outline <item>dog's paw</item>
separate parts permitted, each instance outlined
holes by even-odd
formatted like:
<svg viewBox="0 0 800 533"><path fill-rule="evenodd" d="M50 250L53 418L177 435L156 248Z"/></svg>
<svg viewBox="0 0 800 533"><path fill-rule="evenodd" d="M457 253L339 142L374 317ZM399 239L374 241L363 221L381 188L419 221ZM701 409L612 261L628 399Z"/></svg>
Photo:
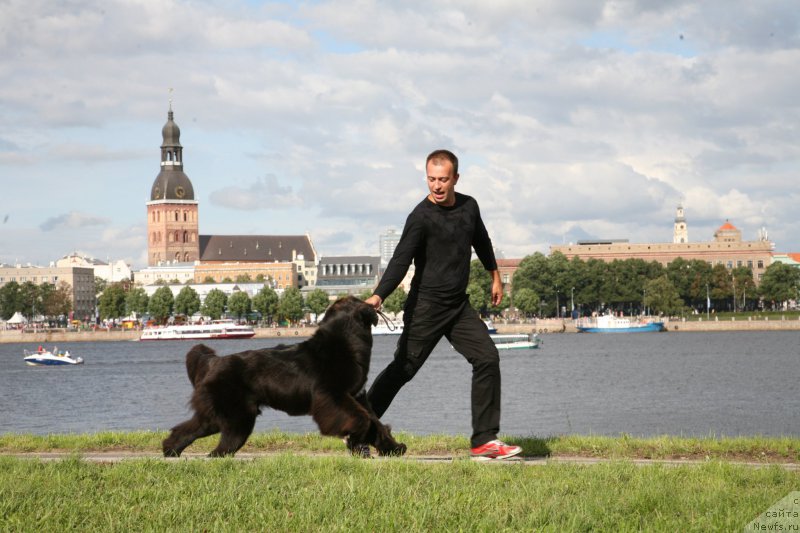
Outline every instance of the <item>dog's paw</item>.
<svg viewBox="0 0 800 533"><path fill-rule="evenodd" d="M180 456L180 452L174 449L169 448L165 448L164 447L163 452L164 457L171 458L175 458Z"/></svg>
<svg viewBox="0 0 800 533"><path fill-rule="evenodd" d="M405 454L407 450L407 446L402 443L394 443L393 446L383 448L378 451L381 456L401 456Z"/></svg>

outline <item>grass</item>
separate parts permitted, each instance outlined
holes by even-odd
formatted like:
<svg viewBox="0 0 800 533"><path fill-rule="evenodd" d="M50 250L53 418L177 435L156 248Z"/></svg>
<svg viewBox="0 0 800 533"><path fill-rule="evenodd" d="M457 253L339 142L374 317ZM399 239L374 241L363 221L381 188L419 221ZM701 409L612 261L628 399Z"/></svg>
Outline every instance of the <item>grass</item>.
<svg viewBox="0 0 800 533"><path fill-rule="evenodd" d="M596 457L618 459L702 459L756 462L800 462L800 437L689 437L667 436L640 438L624 435L615 437L567 435L542 438L525 438L505 437L506 441L523 446L523 455L531 457L558 456ZM121 452L160 453L160 442L167 436L166 432L139 431L135 432L106 432L90 434L58 434L44 435L18 434L0 434L0 453L53 452L83 453L88 452ZM254 433L240 452L247 453L281 453L289 450L302 454L340 454L345 450L341 440L322 436L315 433L300 434L272 431ZM408 445L410 456L442 456L467 457L470 442L466 436L434 435L421 436L400 432L394 436ZM208 453L217 444L218 436L198 440L186 451L192 453Z"/></svg>
<svg viewBox="0 0 800 533"><path fill-rule="evenodd" d="M779 499L800 487L800 474L775 466L755 469L715 461L692 467L638 466L622 461L589 466L554 464L540 467L487 465L460 460L449 463L425 463L396 459L365 461L344 456L330 457L278 454L252 460L174 461L139 459L110 464L90 463L76 457L56 462L0 457L0 531L15 531L395 531L737 531Z"/></svg>
<svg viewBox="0 0 800 533"><path fill-rule="evenodd" d="M580 456L609 458L598 464L586 465L552 462L540 466L481 464L467 460L468 438L455 436L396 434L414 456L447 455L455 458L448 462L410 461L404 459L362 460L346 456L342 441L313 434L271 432L254 434L242 452L257 454L253 460L168 460L146 457L111 463L84 461L80 454L92 452L126 452L157 453L165 432L102 433L78 435L0 435L0 531L317 531L737 531L791 491L800 490L800 473L769 463L758 469L729 462L739 460L767 463L800 462L800 438L743 437L729 438L558 436L546 438L506 438L523 446L525 456ZM633 465L631 458L708 459L693 465ZM67 458L57 461L14 457L9 454L26 452L67 452ZM217 443L212 437L197 442L189 451L205 454Z"/></svg>

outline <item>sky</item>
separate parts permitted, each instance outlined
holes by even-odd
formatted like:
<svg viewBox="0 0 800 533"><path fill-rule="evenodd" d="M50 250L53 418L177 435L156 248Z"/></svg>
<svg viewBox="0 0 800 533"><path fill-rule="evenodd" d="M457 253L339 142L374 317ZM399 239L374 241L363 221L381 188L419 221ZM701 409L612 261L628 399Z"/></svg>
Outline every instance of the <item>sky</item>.
<svg viewBox="0 0 800 533"><path fill-rule="evenodd" d="M795 0L616 1L584 0L402 1L343 0L296 2L149 0L0 0L0 263L45 265L75 251L104 260L127 260L135 269L146 266L146 202L160 167L161 132L171 103L181 134L184 166L199 202L200 234L310 234L319 255L378 255L379 233L398 227L426 193L424 157L437 147L454 150L461 161L457 190L475 197L500 257L517 258L586 238L628 239L632 242L671 242L676 206L684 205L691 241L707 241L728 218L749 241L765 227L778 252L800 252L800 223L796 214L800 192L800 13Z"/></svg>

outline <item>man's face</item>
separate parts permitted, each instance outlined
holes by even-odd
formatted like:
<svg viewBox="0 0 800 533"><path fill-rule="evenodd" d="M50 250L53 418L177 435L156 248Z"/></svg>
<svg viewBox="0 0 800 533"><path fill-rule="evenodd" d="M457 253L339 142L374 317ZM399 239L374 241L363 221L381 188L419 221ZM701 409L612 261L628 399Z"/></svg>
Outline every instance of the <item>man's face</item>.
<svg viewBox="0 0 800 533"><path fill-rule="evenodd" d="M431 201L438 205L447 206L451 206L455 204L455 187L459 176L453 172L453 164L449 161L429 161L426 167L427 175L427 182L430 193L428 197Z"/></svg>

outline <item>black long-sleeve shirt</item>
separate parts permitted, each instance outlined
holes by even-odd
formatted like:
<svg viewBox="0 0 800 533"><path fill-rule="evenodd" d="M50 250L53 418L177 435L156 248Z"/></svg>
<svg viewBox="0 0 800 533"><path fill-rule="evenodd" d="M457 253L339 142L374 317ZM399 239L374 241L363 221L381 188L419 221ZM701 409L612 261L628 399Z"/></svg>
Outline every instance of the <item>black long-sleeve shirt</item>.
<svg viewBox="0 0 800 533"><path fill-rule="evenodd" d="M401 282L413 260L415 269L410 295L427 299L434 299L445 304L455 304L464 300L469 279L471 251L473 247L484 267L489 271L497 270L497 266L491 241L482 220L476 199L456 192L456 200L454 206L446 207L433 203L427 197L415 207L408 217L400 240L381 280L374 292L384 301Z"/></svg>

